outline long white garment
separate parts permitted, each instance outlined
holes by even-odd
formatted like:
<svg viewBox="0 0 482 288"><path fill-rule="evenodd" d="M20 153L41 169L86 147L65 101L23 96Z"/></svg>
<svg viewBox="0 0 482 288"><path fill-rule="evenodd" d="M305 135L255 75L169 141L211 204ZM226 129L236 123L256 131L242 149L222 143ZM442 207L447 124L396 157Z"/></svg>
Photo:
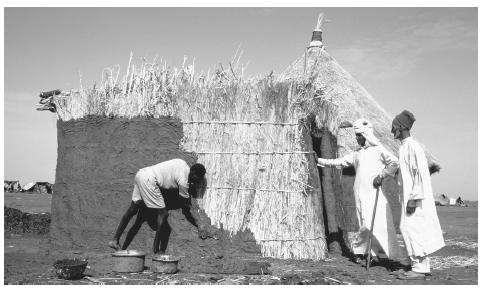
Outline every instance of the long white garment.
<svg viewBox="0 0 482 288"><path fill-rule="evenodd" d="M364 147L341 158L335 159L327 159L319 158L318 164L323 167L335 167L339 169L351 166L355 166L356 172L354 186L355 200L360 230L357 236L358 242L354 243L352 249L355 254L366 254L369 231L371 227L371 223L376 194L376 190L373 185L373 181L376 176L380 175L384 176L389 175L393 176L398 168L398 162L396 158L381 145L373 146ZM377 255L383 251L390 259L402 257L402 252L397 242L395 227L393 223L392 212L386 196L380 187L374 224L373 235L373 244L372 253Z"/></svg>
<svg viewBox="0 0 482 288"><path fill-rule="evenodd" d="M402 208L400 228L406 247L409 256L426 256L436 251L445 246L443 237L434 201L429 170L425 154L422 148L411 136L402 141L399 151L400 170L399 177L399 183L402 187L401 200ZM408 200L419 200L414 213L410 215L406 215L406 207Z"/></svg>

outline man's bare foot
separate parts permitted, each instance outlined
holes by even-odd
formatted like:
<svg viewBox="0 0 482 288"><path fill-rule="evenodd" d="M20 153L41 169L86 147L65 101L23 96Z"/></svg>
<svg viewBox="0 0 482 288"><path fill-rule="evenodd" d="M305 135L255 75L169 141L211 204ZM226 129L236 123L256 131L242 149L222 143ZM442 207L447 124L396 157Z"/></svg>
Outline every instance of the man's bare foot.
<svg viewBox="0 0 482 288"><path fill-rule="evenodd" d="M109 242L108 245L111 248L115 249L116 251L121 250L121 248L118 242L117 242L113 240Z"/></svg>
<svg viewBox="0 0 482 288"><path fill-rule="evenodd" d="M358 255L356 254L352 256L350 260L355 263L357 264L361 264L363 260L363 255Z"/></svg>

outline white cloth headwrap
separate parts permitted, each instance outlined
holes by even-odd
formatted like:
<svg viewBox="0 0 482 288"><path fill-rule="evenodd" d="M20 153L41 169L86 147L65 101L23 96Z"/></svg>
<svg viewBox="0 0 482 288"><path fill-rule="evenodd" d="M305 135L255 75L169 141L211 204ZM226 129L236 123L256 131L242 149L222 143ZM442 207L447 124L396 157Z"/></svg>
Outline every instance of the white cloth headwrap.
<svg viewBox="0 0 482 288"><path fill-rule="evenodd" d="M353 124L353 128L354 126L355 133L361 133L366 140L366 142L371 146L375 146L380 145L380 143L378 139L374 136L373 132L373 128L372 124L369 120L361 118L363 119L361 119L356 120Z"/></svg>

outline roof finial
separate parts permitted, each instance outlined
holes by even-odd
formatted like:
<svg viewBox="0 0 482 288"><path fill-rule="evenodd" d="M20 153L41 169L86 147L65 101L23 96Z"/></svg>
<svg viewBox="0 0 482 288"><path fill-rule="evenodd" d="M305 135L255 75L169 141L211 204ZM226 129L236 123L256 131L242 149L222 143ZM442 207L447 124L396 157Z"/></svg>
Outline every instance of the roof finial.
<svg viewBox="0 0 482 288"><path fill-rule="evenodd" d="M320 13L319 15L317 24L315 28L315 31L321 31L322 26L324 17L324 13Z"/></svg>
<svg viewBox="0 0 482 288"><path fill-rule="evenodd" d="M313 29L312 39L308 48L315 47L323 47L322 40L322 27L324 18L324 14L322 13L320 13L318 19L317 24L314 30Z"/></svg>

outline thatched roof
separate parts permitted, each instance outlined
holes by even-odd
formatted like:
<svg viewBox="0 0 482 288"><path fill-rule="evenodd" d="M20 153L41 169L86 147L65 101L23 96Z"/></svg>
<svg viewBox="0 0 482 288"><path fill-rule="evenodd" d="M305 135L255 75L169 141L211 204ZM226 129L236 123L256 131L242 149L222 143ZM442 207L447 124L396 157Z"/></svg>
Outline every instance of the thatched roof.
<svg viewBox="0 0 482 288"><path fill-rule="evenodd" d="M373 123L375 135L380 139L384 146L398 156L399 141L395 140L391 132L391 123L393 119L361 85L358 81L342 68L336 60L325 51L324 47L312 47L307 49L303 55L292 63L284 72L281 77L282 79L310 83L315 87L310 88L317 92L315 102L323 103L331 109L324 109L323 113L316 115L316 126L320 129L326 128L337 137L339 148L339 153L343 155L358 148L358 145L355 140L353 128L339 128L340 124L345 121L352 122L360 118L366 118ZM425 150L432 172L439 169L436 159L429 151Z"/></svg>

